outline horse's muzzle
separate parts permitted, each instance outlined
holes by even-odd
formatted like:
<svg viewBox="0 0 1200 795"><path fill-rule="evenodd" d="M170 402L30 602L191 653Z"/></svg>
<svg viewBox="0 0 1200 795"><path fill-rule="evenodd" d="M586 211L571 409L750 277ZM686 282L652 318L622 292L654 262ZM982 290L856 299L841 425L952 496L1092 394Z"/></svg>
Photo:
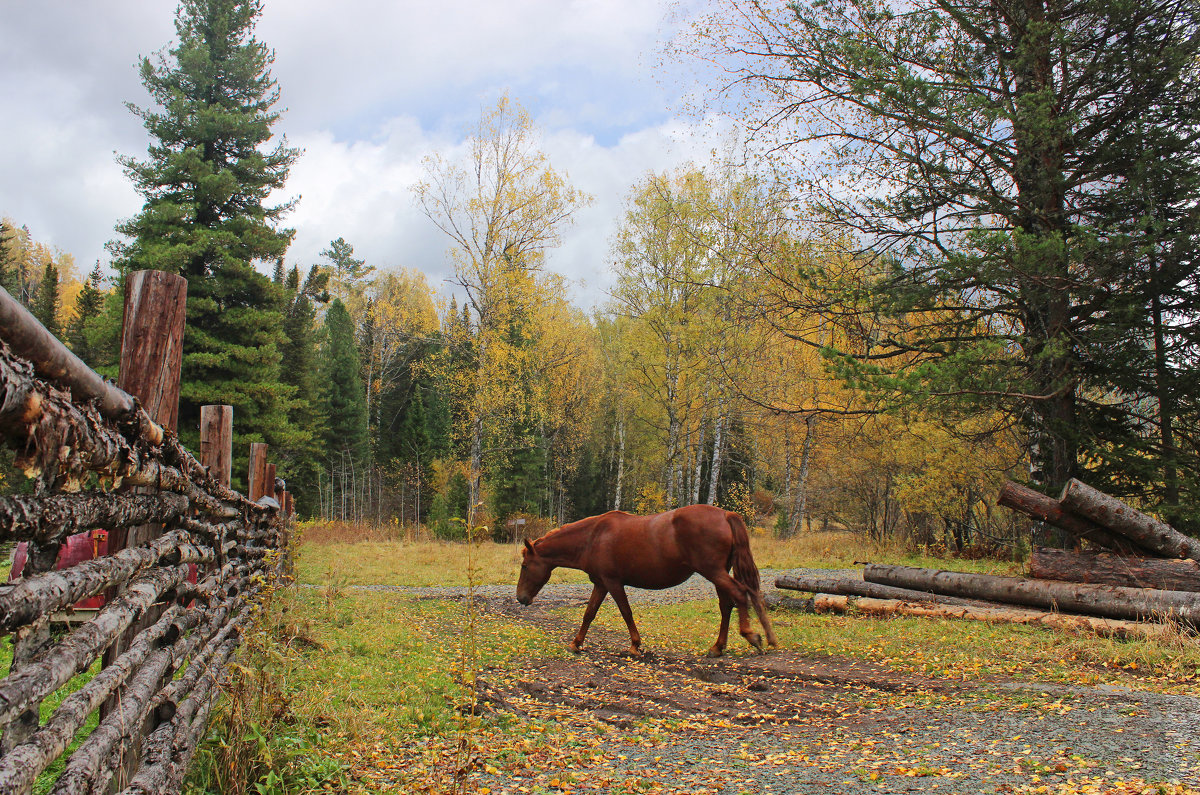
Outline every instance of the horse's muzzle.
<svg viewBox="0 0 1200 795"><path fill-rule="evenodd" d="M527 606L531 604L533 600L532 597L518 595L517 600L523 605Z"/></svg>

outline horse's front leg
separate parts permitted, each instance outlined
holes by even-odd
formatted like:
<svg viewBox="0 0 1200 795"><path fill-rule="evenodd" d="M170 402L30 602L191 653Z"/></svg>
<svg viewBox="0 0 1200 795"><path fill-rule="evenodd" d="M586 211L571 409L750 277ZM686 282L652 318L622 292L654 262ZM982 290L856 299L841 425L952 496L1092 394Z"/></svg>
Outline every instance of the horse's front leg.
<svg viewBox="0 0 1200 795"><path fill-rule="evenodd" d="M581 625L575 637L568 645L568 649L574 653L580 653L589 627L596 615L600 606L608 592L604 586L598 583L594 583L594 588L585 611Z"/></svg>
<svg viewBox="0 0 1200 795"><path fill-rule="evenodd" d="M629 630L631 645L630 654L636 657L641 656L641 638L633 619L632 612L622 583L609 583L608 588Z"/></svg>

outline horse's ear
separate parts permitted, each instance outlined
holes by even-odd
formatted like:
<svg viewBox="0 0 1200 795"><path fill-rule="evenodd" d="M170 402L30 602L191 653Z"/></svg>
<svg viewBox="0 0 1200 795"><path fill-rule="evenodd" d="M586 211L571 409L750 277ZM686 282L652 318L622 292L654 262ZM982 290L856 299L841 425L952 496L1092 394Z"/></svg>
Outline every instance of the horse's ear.
<svg viewBox="0 0 1200 795"><path fill-rule="evenodd" d="M535 554L535 550L532 544L529 539L525 539L524 544L526 549L529 554Z"/></svg>

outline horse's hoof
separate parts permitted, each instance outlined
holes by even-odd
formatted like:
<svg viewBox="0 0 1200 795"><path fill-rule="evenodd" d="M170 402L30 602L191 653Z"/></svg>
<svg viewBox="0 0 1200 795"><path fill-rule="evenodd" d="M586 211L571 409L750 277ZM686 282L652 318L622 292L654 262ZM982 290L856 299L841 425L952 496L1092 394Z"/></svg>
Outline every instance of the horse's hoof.
<svg viewBox="0 0 1200 795"><path fill-rule="evenodd" d="M567 644L567 649L571 652L575 654L581 653L582 649L582 645L577 644L573 641Z"/></svg>
<svg viewBox="0 0 1200 795"><path fill-rule="evenodd" d="M759 654L763 654L764 652L761 635L755 634L746 638L749 643L756 649Z"/></svg>
<svg viewBox="0 0 1200 795"><path fill-rule="evenodd" d="M720 658L723 654L723 650L715 645L706 652L706 657L711 658Z"/></svg>
<svg viewBox="0 0 1200 795"><path fill-rule="evenodd" d="M626 653L631 657L636 658L641 658L644 653L639 647L635 647L631 646Z"/></svg>

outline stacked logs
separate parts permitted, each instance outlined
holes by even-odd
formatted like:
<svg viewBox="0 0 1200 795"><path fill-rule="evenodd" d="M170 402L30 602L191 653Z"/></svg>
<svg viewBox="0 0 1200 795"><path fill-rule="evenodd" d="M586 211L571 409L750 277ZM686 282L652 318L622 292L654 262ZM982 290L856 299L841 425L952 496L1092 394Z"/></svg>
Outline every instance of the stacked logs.
<svg viewBox="0 0 1200 795"><path fill-rule="evenodd" d="M815 593L811 605L817 612L846 612L852 610L868 614L946 617L1080 629L1116 637L1163 637L1200 627L1200 542L1096 489L1072 479L1057 500L1015 483L1004 484L998 503L1064 530L1072 537L1102 550L1083 552L1038 548L1032 554L1030 578L1008 577L890 565L866 564L861 579L825 577L779 577L776 587Z"/></svg>

